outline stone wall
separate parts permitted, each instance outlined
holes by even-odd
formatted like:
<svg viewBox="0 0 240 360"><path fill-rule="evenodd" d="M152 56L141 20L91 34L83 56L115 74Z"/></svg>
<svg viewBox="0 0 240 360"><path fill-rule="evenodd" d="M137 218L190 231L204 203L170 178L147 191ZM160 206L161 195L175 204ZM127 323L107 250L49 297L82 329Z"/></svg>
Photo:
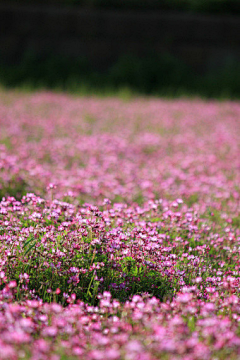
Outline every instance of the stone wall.
<svg viewBox="0 0 240 360"><path fill-rule="evenodd" d="M0 59L16 63L27 50L42 56L52 53L66 56L87 57L92 65L99 69L107 67L116 61L118 57L124 54L134 54L142 57L151 54L171 53L197 69L204 71L223 66L229 62L240 61L240 17L228 16L213 16L155 12L151 11L147 12L102 10L96 10L73 8L60 8L44 6L10 5L6 4L0 4Z"/></svg>

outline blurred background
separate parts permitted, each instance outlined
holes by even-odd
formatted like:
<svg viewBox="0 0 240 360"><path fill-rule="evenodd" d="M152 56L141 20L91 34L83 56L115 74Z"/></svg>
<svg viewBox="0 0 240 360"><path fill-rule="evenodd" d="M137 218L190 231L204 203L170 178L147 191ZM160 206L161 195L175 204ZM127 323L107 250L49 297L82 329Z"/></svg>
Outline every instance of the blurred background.
<svg viewBox="0 0 240 360"><path fill-rule="evenodd" d="M127 97L134 95L148 95L172 97L179 96L198 96L210 98L240 98L240 0L30 0L0 1L0 86L7 88L18 88L26 90L50 89L86 95L90 94L107 95L121 95Z"/></svg>

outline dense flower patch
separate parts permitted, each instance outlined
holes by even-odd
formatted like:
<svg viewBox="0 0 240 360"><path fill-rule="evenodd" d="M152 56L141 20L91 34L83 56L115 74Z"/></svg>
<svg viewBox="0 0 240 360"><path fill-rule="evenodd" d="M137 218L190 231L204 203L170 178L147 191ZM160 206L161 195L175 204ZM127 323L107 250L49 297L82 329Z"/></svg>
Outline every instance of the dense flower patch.
<svg viewBox="0 0 240 360"><path fill-rule="evenodd" d="M13 195L19 198L27 192L33 192L43 196L50 182L57 187L53 190L54 198L62 199L72 194L81 202L91 202L96 205L105 198L112 200L129 202L170 197L174 199L181 197L190 201L190 205L194 202L200 202L204 207L234 200L234 208L239 197L239 121L240 104L236 103L206 103L199 101L176 100L175 102L154 100L136 100L125 102L115 99L98 100L89 98L78 100L61 95L45 94L37 94L30 96L3 96L0 107L1 119L1 142L5 144L1 149L0 161L2 196Z"/></svg>
<svg viewBox="0 0 240 360"><path fill-rule="evenodd" d="M76 99L48 93L28 95L2 94L0 102L1 143L0 156L0 360L30 359L35 360L115 359L138 360L169 359L197 360L237 359L240 355L240 301L239 296L240 252L240 198L239 191L240 169L240 129L239 125L240 105L236 103L219 103L187 100L167 101L141 99L125 102L115 99Z"/></svg>

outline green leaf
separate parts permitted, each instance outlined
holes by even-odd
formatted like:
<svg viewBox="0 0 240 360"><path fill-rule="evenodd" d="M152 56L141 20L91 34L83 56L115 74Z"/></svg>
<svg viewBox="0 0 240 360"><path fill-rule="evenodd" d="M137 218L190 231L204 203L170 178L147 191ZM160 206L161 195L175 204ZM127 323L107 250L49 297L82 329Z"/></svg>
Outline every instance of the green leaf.
<svg viewBox="0 0 240 360"><path fill-rule="evenodd" d="M195 330L195 326L196 320L193 316L189 318L187 322L187 324L191 332L193 332Z"/></svg>
<svg viewBox="0 0 240 360"><path fill-rule="evenodd" d="M24 243L23 248L25 248L28 244L34 240L34 235L30 235L30 236L26 242Z"/></svg>
<svg viewBox="0 0 240 360"><path fill-rule="evenodd" d="M37 240L35 240L33 244L25 251L24 255L27 255L36 244L37 242Z"/></svg>

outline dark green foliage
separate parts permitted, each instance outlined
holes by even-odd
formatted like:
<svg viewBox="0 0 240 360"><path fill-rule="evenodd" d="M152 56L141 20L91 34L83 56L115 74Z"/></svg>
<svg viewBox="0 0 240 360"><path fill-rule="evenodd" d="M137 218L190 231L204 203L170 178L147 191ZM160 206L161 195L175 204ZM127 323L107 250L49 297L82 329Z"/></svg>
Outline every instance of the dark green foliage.
<svg viewBox="0 0 240 360"><path fill-rule="evenodd" d="M23 0L19 1L15 0L8 0L14 3L36 4L40 4L71 5L83 7L98 8L115 8L119 9L156 10L188 11L192 12L215 13L220 13L224 14L228 13L233 14L240 13L240 4L239 0L129 0L125 1L119 0Z"/></svg>
<svg viewBox="0 0 240 360"><path fill-rule="evenodd" d="M99 71L92 69L87 61L83 59L75 59L61 58L54 56L50 56L44 59L40 59L33 55L29 54L22 59L21 64L11 65L4 64L0 65L0 83L7 88L21 88L25 90L50 89L86 95L92 94L101 95L120 95L128 97L132 95L149 95L173 97L180 96L199 96L209 98L240 98L240 68L239 64L233 63L222 69L212 71L203 75L197 73L187 65L172 56L168 54L160 56L150 56L143 58L139 58L132 56L123 56L107 70L103 71Z"/></svg>

